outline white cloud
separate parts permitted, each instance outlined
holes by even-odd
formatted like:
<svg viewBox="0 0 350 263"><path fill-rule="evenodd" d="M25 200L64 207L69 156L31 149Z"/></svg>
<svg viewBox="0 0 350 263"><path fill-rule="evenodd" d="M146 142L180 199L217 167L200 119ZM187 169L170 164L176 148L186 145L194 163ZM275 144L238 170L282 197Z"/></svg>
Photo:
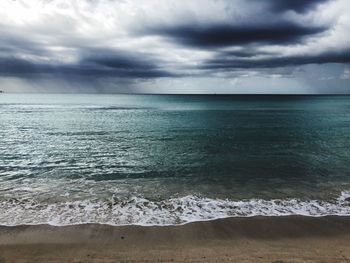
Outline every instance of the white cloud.
<svg viewBox="0 0 350 263"><path fill-rule="evenodd" d="M345 68L343 73L340 77L340 79L345 80L350 80L350 68L348 67L346 68Z"/></svg>

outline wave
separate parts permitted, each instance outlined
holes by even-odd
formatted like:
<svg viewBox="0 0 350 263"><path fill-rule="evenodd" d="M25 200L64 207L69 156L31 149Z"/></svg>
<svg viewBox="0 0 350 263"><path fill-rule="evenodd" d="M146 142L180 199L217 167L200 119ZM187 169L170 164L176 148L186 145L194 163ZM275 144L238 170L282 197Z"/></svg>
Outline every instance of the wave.
<svg viewBox="0 0 350 263"><path fill-rule="evenodd" d="M317 217L334 215L341 216L350 216L350 191L344 191L334 202L315 200L303 201L296 199L279 199L269 200L255 199L235 201L218 199L204 198L193 196L188 196L160 201L151 201L144 198L134 197L129 199L116 201L78 201L50 204L43 204L27 201L22 201L16 200L0 202L0 225L12 226L21 225L25 225L48 224L58 226L83 224L90 223L114 225L140 225L144 226L163 225L179 225L197 221L205 221L223 218L234 217L275 216L282 216L297 215Z"/></svg>

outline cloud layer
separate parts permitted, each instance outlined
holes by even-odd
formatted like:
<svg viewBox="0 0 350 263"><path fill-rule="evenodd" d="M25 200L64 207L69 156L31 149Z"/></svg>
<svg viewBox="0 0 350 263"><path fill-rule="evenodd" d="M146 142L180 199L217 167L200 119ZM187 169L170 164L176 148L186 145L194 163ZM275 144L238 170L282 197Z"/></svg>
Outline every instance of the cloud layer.
<svg viewBox="0 0 350 263"><path fill-rule="evenodd" d="M150 1L132 0L77 0L73 1L61 0L41 1L5 0L0 2L0 82L14 88L8 83L21 83L17 90L26 90L25 83L50 83L67 80L75 85L79 82L85 85L104 85L108 92L128 91L155 92L235 92L244 93L248 90L253 93L252 80L261 83L262 78L268 85L285 87L286 91L290 93L300 92L300 87L305 87L305 92L309 92L310 86L333 87L326 91L323 87L320 92L350 92L349 78L345 78L350 62L350 38L348 34L350 27L350 4L345 0L269 0L265 1L251 0L195 0L191 1L179 0ZM268 89L260 90L257 83L256 92L275 92ZM226 80L226 88L222 88L222 82ZM313 74L304 74L307 70ZM209 82L213 88L207 87ZM101 87L94 89L100 91Z"/></svg>

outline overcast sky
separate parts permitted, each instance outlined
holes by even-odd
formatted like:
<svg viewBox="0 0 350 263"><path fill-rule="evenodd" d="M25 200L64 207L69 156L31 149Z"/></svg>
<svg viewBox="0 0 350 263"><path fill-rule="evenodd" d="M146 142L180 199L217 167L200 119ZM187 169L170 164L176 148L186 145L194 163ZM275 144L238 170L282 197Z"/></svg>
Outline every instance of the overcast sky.
<svg viewBox="0 0 350 263"><path fill-rule="evenodd" d="M9 92L107 92L182 93L350 93L350 0L154 0L46 0L40 1L0 0L0 89Z"/></svg>

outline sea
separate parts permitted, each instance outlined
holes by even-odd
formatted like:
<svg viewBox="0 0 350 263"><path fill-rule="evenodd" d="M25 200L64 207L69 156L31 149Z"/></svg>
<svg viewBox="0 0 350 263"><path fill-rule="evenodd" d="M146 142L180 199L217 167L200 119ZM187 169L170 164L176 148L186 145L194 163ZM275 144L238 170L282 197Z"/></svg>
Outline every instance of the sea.
<svg viewBox="0 0 350 263"><path fill-rule="evenodd" d="M71 225L91 223L115 225L178 225L192 222L231 217L276 216L296 215L318 217L330 215L350 216L350 96L284 95L156 95L96 94L7 94L0 94L0 225L34 225L38 224Z"/></svg>

